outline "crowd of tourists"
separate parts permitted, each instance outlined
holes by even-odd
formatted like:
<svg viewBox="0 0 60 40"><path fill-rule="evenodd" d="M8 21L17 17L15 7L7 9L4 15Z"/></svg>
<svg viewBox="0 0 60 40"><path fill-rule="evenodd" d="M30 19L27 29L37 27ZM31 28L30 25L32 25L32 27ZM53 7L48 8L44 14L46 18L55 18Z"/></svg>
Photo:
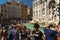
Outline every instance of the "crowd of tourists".
<svg viewBox="0 0 60 40"><path fill-rule="evenodd" d="M50 24L46 27L43 28L44 32L43 34L39 29L40 25L37 23L35 23L34 26L34 30L28 29L27 29L25 25L17 24L15 25L13 24L1 26L0 24L0 40L60 40L60 25L54 26L56 25Z"/></svg>

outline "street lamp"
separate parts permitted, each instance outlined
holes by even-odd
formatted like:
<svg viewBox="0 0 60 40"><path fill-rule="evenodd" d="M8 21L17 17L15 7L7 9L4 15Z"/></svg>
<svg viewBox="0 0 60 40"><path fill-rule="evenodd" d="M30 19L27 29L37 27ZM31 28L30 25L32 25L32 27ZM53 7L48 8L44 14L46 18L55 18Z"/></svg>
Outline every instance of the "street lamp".
<svg viewBox="0 0 60 40"><path fill-rule="evenodd" d="M58 23L60 26L60 0L59 0L59 4L57 5L58 7L57 6L58 10L59 14L58 13L59 19L59 23Z"/></svg>

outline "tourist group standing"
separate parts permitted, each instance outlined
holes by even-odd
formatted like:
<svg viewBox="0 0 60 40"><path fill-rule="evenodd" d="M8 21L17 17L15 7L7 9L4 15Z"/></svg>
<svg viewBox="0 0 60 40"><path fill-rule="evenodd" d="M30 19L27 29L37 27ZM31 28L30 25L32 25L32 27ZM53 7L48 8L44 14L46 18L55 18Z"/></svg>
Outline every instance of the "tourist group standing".
<svg viewBox="0 0 60 40"><path fill-rule="evenodd" d="M8 25L0 26L0 40L60 40L60 25L54 26L56 25L50 24L46 27L44 29L43 27L44 33L41 32L41 30L39 30L40 26L38 23L35 23L34 26L34 30L28 29L27 29L25 25L17 24L16 25L12 24L11 24L7 26Z"/></svg>

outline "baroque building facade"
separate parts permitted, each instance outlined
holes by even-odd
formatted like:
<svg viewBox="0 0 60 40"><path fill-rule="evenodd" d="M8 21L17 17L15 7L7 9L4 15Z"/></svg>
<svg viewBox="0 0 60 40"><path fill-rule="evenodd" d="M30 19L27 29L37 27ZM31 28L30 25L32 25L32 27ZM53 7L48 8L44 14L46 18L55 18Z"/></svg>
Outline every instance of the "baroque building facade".
<svg viewBox="0 0 60 40"><path fill-rule="evenodd" d="M58 24L59 20L59 16L57 15L58 13L57 9L57 5L59 2L59 0L34 0L33 3L33 21L38 21L40 23L44 22L47 23L54 22Z"/></svg>

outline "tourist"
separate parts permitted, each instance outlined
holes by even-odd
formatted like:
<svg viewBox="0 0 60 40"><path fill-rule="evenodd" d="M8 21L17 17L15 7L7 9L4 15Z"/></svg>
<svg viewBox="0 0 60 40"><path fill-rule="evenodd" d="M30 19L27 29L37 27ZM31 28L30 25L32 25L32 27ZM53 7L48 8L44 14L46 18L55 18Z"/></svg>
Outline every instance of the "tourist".
<svg viewBox="0 0 60 40"><path fill-rule="evenodd" d="M21 38L21 40L28 40L27 35L27 33L28 35L26 26L22 26Z"/></svg>
<svg viewBox="0 0 60 40"><path fill-rule="evenodd" d="M16 29L15 25L12 25L12 30L11 28L8 32L8 40L15 40L16 38Z"/></svg>
<svg viewBox="0 0 60 40"><path fill-rule="evenodd" d="M56 39L60 40L60 25L58 25L58 33L57 37L59 38Z"/></svg>
<svg viewBox="0 0 60 40"><path fill-rule="evenodd" d="M2 40L7 40L7 33L8 35L6 28L4 26L2 29Z"/></svg>
<svg viewBox="0 0 60 40"><path fill-rule="evenodd" d="M44 32L46 37L46 40L57 40L55 39L56 37L56 31L54 29L53 27L52 29L53 25L51 24L46 28L44 28Z"/></svg>
<svg viewBox="0 0 60 40"><path fill-rule="evenodd" d="M1 33L2 35L2 29L0 25L0 40L1 40L2 36Z"/></svg>
<svg viewBox="0 0 60 40"><path fill-rule="evenodd" d="M17 30L16 36L16 40L21 40L21 25L20 24L16 24L16 32Z"/></svg>
<svg viewBox="0 0 60 40"><path fill-rule="evenodd" d="M43 38L43 34L39 29L39 24L35 23L34 26L34 30L32 32L33 37L34 35L34 39L32 40L43 40L42 36Z"/></svg>

